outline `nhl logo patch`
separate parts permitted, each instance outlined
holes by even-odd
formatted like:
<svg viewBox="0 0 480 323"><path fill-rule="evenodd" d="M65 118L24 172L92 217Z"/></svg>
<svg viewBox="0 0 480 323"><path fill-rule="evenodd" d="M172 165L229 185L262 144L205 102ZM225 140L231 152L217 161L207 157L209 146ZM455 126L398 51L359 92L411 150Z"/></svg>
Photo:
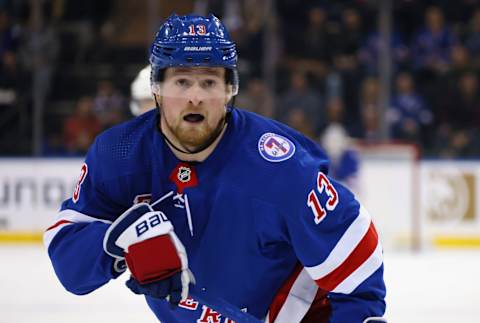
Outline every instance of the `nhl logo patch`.
<svg viewBox="0 0 480 323"><path fill-rule="evenodd" d="M185 183L189 182L191 178L191 169L188 167L182 166L178 168L178 170L177 177L180 182Z"/></svg>
<svg viewBox="0 0 480 323"><path fill-rule="evenodd" d="M185 162L180 162L172 171L169 177L170 180L176 185L178 193L182 194L184 189L190 187L194 187L198 185L198 180L195 169L193 166Z"/></svg>
<svg viewBox="0 0 480 323"><path fill-rule="evenodd" d="M266 160L272 162L279 162L284 161L292 157L295 152L295 146L292 141L287 138L277 134L273 133L265 133L260 137L258 144L258 149L261 156Z"/></svg>

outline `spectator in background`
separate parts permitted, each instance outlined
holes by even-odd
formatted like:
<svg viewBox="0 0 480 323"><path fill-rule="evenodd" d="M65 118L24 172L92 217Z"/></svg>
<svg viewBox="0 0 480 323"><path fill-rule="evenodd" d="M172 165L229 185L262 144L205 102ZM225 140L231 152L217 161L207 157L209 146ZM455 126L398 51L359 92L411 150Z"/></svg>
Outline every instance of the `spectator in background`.
<svg viewBox="0 0 480 323"><path fill-rule="evenodd" d="M360 159L356 150L352 148L351 140L346 131L342 125L334 122L330 124L324 131L318 141L320 142L322 147L325 149L330 160L329 174L335 179L344 184L358 194L358 175Z"/></svg>
<svg viewBox="0 0 480 323"><path fill-rule="evenodd" d="M465 46L458 44L453 47L451 57L451 65L449 70L443 77L439 79L439 82L433 82L436 86L432 89L433 91L430 95L429 100L433 106L439 107L444 105L446 99L444 95L438 95L438 93L443 93L449 95L453 92L452 90L457 88L461 78L465 73L472 70L472 61L470 57L469 53Z"/></svg>
<svg viewBox="0 0 480 323"><path fill-rule="evenodd" d="M438 127L435 145L435 155L442 159L447 158L451 159L454 158L467 158L478 157L480 153L478 140L474 134L478 135L478 130L476 131L472 129L462 129L454 131L447 125L443 124Z"/></svg>
<svg viewBox="0 0 480 323"><path fill-rule="evenodd" d="M102 129L105 129L117 124L127 119L126 103L124 98L115 88L112 82L108 80L98 82L96 95L94 99L94 105L93 110L100 122Z"/></svg>
<svg viewBox="0 0 480 323"><path fill-rule="evenodd" d="M332 97L327 101L326 108L326 114L325 116L326 118L324 127L328 125L333 123L340 124L344 123L344 119L345 111L344 100L339 96L335 96L337 97ZM324 129L321 130L324 131Z"/></svg>
<svg viewBox="0 0 480 323"><path fill-rule="evenodd" d="M33 100L39 105L45 105L47 97L51 88L52 77L56 68L60 48L60 44L57 32L52 20L52 12L47 10L48 6L47 2L37 1L31 1L32 7L30 13L27 29L25 33L25 39L23 39L20 55L22 64L32 76L32 84Z"/></svg>
<svg viewBox="0 0 480 323"><path fill-rule="evenodd" d="M268 17L263 4L259 4L256 0L244 0L239 2L243 12L243 23L242 28L236 29L236 34L232 35L235 39L239 39L238 50L241 52L245 63L248 67L245 69L247 73L260 75L265 67L264 62L262 58L264 54L264 46L265 28ZM272 55L276 53L270 52L271 56L269 57L273 62L277 59ZM274 42L274 39L270 39L269 42ZM225 1L229 3L233 1Z"/></svg>
<svg viewBox="0 0 480 323"><path fill-rule="evenodd" d="M379 88L378 79L375 77L368 77L362 81L360 95L359 109L360 119L360 123L356 120L351 121L351 132L354 137L370 142L375 142L381 139L380 109L378 100L379 98Z"/></svg>
<svg viewBox="0 0 480 323"><path fill-rule="evenodd" d="M449 123L454 129L479 127L480 107L479 83L477 75L472 71L466 71L460 78L456 89L453 94L449 96L448 105L444 108L447 113L446 118L442 121Z"/></svg>
<svg viewBox="0 0 480 323"><path fill-rule="evenodd" d="M280 20L279 27L280 31L279 36L282 40L283 48L284 52L287 57L287 61L294 60L305 55L305 49L303 48L304 40L303 35L305 34L307 17L305 9L307 5L305 0L294 1L288 0L275 1L276 10L280 16Z"/></svg>
<svg viewBox="0 0 480 323"><path fill-rule="evenodd" d="M73 1L63 0L52 1L53 11L55 18L59 23L59 31L63 34L68 35L69 42L67 52L69 55L66 57L73 62L78 63L86 61L91 56L97 56L100 49L104 46L105 41L98 40L100 31L106 20L112 10L113 4L113 0L104 0L100 1L92 0Z"/></svg>
<svg viewBox="0 0 480 323"><path fill-rule="evenodd" d="M380 50L382 46L382 41L380 33L376 30L369 33L359 52L359 61L367 75L374 75L378 74L379 61L380 57ZM409 57L409 49L404 42L400 34L394 31L392 31L389 45L391 49L393 71L399 70L407 65Z"/></svg>
<svg viewBox="0 0 480 323"><path fill-rule="evenodd" d="M331 61L331 45L333 40L333 36L328 26L328 15L324 8L315 4L307 11L308 23L305 31L300 34L302 44L298 50L297 58L298 60L296 66L300 68L307 69L312 73L316 80L322 80L328 72L328 67Z"/></svg>
<svg viewBox="0 0 480 323"><path fill-rule="evenodd" d="M306 57L321 61L325 64L331 59L331 49L329 45L332 40L332 35L328 28L328 15L324 8L315 4L308 11L308 24L306 28L306 32L303 40L305 45L304 49L308 49L304 55Z"/></svg>
<svg viewBox="0 0 480 323"><path fill-rule="evenodd" d="M194 3L193 12L208 16L209 12L214 12L222 16L222 20L229 31L230 36L236 41L238 51L242 53L242 61L239 67L241 74L262 74L263 69L265 68L263 58L265 26L270 17L267 14L264 2L259 2L255 0L232 0L228 1L218 0L196 0ZM270 55L270 61L275 61L275 58ZM269 39L270 45L275 39Z"/></svg>
<svg viewBox="0 0 480 323"><path fill-rule="evenodd" d="M235 101L238 106L245 109L270 118L274 116L273 98L269 90L263 80L257 77L254 77L249 79L246 90L238 94Z"/></svg>
<svg viewBox="0 0 480 323"><path fill-rule="evenodd" d="M19 75L16 56L13 51L4 51L0 56L0 110L8 107L13 108L18 96L17 90L20 85Z"/></svg>
<svg viewBox="0 0 480 323"><path fill-rule="evenodd" d="M313 125L311 121L311 116L306 113L306 111L301 108L296 107L292 107L288 112L286 120L286 124L312 139L313 140L316 136L316 132Z"/></svg>
<svg viewBox="0 0 480 323"><path fill-rule="evenodd" d="M361 113L361 131L359 132L360 138L368 142L377 142L381 140L380 127L380 117L378 109L378 105L371 104L367 104L362 106Z"/></svg>
<svg viewBox="0 0 480 323"><path fill-rule="evenodd" d="M336 41L333 45L334 49L334 60L336 68L343 71L354 71L358 69L358 53L364 38L364 33L362 23L362 17L358 11L351 7L343 9L341 16L342 23L339 32L335 37Z"/></svg>
<svg viewBox="0 0 480 323"><path fill-rule="evenodd" d="M390 133L392 138L403 140L418 144L422 144L422 136L426 127L432 123L432 114L430 110L427 106L422 96L416 92L414 81L411 74L406 72L401 72L396 79L395 93L391 100L391 104L388 113L388 117L390 124Z"/></svg>
<svg viewBox="0 0 480 323"><path fill-rule="evenodd" d="M364 41L364 34L363 21L362 17L357 9L348 6L341 11L341 23L334 34L334 41L331 45L332 49L332 68L336 72L331 74L338 74L341 86L341 90L347 109L347 115L349 119L358 121L359 117L358 110L350 108L358 106L359 85L362 81L362 77L358 59L360 46Z"/></svg>
<svg viewBox="0 0 480 323"><path fill-rule="evenodd" d="M416 69L427 73L437 75L446 72L451 62L451 51L456 41L455 37L448 25L445 24L443 11L438 7L432 6L427 9L425 15L425 26L418 30L414 36L413 49L413 62Z"/></svg>
<svg viewBox="0 0 480 323"><path fill-rule="evenodd" d="M451 74L454 80L452 84L453 85L457 84L460 75L467 71L472 70L471 58L469 53L466 47L461 44L457 44L452 48L451 61L451 66L450 70Z"/></svg>
<svg viewBox="0 0 480 323"><path fill-rule="evenodd" d="M20 99L23 98L18 88L22 85L15 55L12 51L4 51L0 58L0 137L4 140L0 140L0 154L11 154L23 149L20 138L23 138L25 131L27 127L26 122L20 122L28 116L22 105L19 104Z"/></svg>
<svg viewBox="0 0 480 323"><path fill-rule="evenodd" d="M480 150L478 138L478 126L480 123L480 106L479 83L477 75L470 71L461 76L457 87L454 92L449 95L441 107L440 122L437 130L436 141L436 149L438 154L443 157L471 157L480 155Z"/></svg>
<svg viewBox="0 0 480 323"><path fill-rule="evenodd" d="M284 95L282 95L280 100L281 104L278 106L278 110L276 111L277 119L288 124L290 110L297 109L303 110L304 114L310 122L313 132L317 132L319 128L321 118L324 114L324 109L321 96L316 92L311 89L305 73L301 71L294 71L290 77L290 87Z"/></svg>
<svg viewBox="0 0 480 323"><path fill-rule="evenodd" d="M319 133L323 133L328 126L332 124L337 124L345 126L345 104L343 98L339 96L335 96L327 99L325 106L325 113L321 116L321 120L320 124Z"/></svg>
<svg viewBox="0 0 480 323"><path fill-rule="evenodd" d="M133 116L137 116L142 114L156 107L151 88L150 83L151 68L149 64L139 72L134 80L131 85L131 90L130 111Z"/></svg>
<svg viewBox="0 0 480 323"><path fill-rule="evenodd" d="M465 44L466 48L468 49L469 53L473 59L472 66L477 69L480 68L480 8L475 10L469 22L466 35Z"/></svg>
<svg viewBox="0 0 480 323"><path fill-rule="evenodd" d="M324 4L318 2L298 1L290 1L277 1L276 5L281 16L279 37L282 39L284 54L284 60L282 64L290 70L296 70L309 71L312 84L317 87L323 86L324 78L328 75L331 66L333 43L336 39L337 35L333 33L332 25L328 19L328 14Z"/></svg>
<svg viewBox="0 0 480 323"><path fill-rule="evenodd" d="M67 118L64 124L64 142L68 155L83 155L85 154L97 135L101 132L102 128L99 121L93 112L93 102L91 97L82 97L77 103L75 111L71 117Z"/></svg>
<svg viewBox="0 0 480 323"><path fill-rule="evenodd" d="M8 12L0 7L0 57L2 57L5 52L15 52L17 49L19 36L11 24L10 19Z"/></svg>

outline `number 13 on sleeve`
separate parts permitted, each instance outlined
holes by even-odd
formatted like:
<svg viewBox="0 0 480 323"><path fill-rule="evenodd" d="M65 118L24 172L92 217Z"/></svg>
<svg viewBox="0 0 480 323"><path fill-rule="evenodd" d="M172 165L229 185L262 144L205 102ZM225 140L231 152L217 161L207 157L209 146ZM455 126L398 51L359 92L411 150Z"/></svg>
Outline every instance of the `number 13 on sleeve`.
<svg viewBox="0 0 480 323"><path fill-rule="evenodd" d="M338 194L336 190L328 178L323 172L319 172L317 176L317 183L316 189L312 189L308 195L307 202L308 207L312 210L314 216L314 220L317 225L322 221L323 221L327 214L327 211L333 211L338 204L339 200ZM326 194L328 198L324 206L323 207L318 196L322 194Z"/></svg>

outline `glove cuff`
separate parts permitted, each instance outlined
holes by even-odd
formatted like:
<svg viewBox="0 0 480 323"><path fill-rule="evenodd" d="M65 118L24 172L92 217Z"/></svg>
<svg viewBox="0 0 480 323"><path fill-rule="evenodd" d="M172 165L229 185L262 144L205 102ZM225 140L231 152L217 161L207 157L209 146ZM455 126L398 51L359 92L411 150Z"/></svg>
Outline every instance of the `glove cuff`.
<svg viewBox="0 0 480 323"><path fill-rule="evenodd" d="M125 254L125 258L132 275L140 284L144 284L155 281L162 280L171 276L178 272L180 272L182 268L182 264L177 251L172 240L168 234L148 239L134 244L130 246Z"/></svg>

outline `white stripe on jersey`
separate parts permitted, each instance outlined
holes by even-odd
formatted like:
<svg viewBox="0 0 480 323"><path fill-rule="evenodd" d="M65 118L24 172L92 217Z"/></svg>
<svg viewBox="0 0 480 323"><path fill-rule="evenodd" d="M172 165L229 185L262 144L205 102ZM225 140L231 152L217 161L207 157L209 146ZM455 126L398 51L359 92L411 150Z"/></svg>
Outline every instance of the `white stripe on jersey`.
<svg viewBox="0 0 480 323"><path fill-rule="evenodd" d="M275 323L285 323L300 322L306 314L315 298L318 288L317 284L314 282L305 269L302 269L292 286L288 295L284 303L275 320Z"/></svg>
<svg viewBox="0 0 480 323"><path fill-rule="evenodd" d="M382 265L383 261L382 247L379 241L375 250L366 261L335 288L332 292L348 294L352 292L359 285L366 279L369 277Z"/></svg>
<svg viewBox="0 0 480 323"><path fill-rule="evenodd" d="M57 216L57 220L56 223L63 221L73 222L71 223L64 223L53 228L45 232L43 238L44 246L48 249L51 242L59 231L66 226L70 225L74 223L85 222L89 223L93 222L98 221L109 224L112 223L111 221L95 218L84 214L74 210L66 209L59 212Z"/></svg>
<svg viewBox="0 0 480 323"><path fill-rule="evenodd" d="M46 249L48 250L50 244L58 232L64 227L73 224L71 223L65 223L63 224L58 226L45 232L44 233L43 238L43 242Z"/></svg>
<svg viewBox="0 0 480 323"><path fill-rule="evenodd" d="M342 264L357 246L361 240L362 240L369 228L371 223L371 218L367 210L362 206L360 206L359 214L340 239L325 261L316 266L306 267L305 268L313 279L316 280L323 278Z"/></svg>

